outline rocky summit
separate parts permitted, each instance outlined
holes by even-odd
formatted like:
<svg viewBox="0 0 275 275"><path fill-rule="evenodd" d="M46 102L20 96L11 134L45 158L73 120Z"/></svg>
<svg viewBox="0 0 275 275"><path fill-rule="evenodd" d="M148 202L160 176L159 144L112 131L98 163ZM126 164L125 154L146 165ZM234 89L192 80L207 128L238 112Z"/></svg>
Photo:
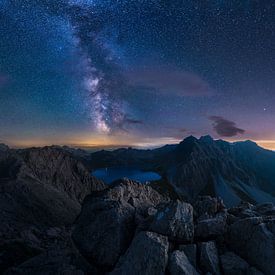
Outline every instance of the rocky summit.
<svg viewBox="0 0 275 275"><path fill-rule="evenodd" d="M154 275L169 274L174 275L187 274L229 274L259 274L273 275L275 271L275 207L272 202L258 203L242 200L229 208L221 197L216 197L211 193L186 199L176 188L166 192L174 186L162 182L149 184L144 184L126 179L118 180L108 185L90 175L86 161L82 162L71 149L56 146L16 150L1 145L0 152L0 218L1 222L0 235L0 273L5 274L115 274L146 274ZM192 143L207 142L209 147L214 141L208 139L203 141L188 140ZM161 154L170 150L164 149Z"/></svg>

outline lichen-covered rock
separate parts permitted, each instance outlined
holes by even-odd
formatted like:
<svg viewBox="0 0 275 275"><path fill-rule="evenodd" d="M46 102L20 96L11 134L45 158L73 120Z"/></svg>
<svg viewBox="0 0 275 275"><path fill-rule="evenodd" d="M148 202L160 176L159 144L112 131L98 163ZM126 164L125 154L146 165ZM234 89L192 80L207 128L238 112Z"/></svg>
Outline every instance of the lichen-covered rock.
<svg viewBox="0 0 275 275"><path fill-rule="evenodd" d="M249 266L247 262L233 252L228 252L220 256L221 262L221 264L223 272L226 275L240 275L251 274L249 273L248 272Z"/></svg>
<svg viewBox="0 0 275 275"><path fill-rule="evenodd" d="M141 275L139 274L148 275L160 275L165 274L165 271L168 260L168 247L169 245L167 237L151 232L139 232L135 237L126 253L121 258L116 267L110 274L113 275L120 275L124 274Z"/></svg>
<svg viewBox="0 0 275 275"><path fill-rule="evenodd" d="M205 214L208 214L209 216L213 216L217 213L225 209L225 207L222 200L220 198L216 198L209 196L199 196L194 204L194 212L196 217L199 217Z"/></svg>
<svg viewBox="0 0 275 275"><path fill-rule="evenodd" d="M171 199L162 195L150 186L148 185L137 182L127 179L123 179L117 181L110 185L110 188L104 192L104 196L112 200L123 201L128 203L132 205L138 212L143 213L144 211L148 212L147 209L151 207L154 207L161 203L167 202Z"/></svg>
<svg viewBox="0 0 275 275"><path fill-rule="evenodd" d="M209 272L216 275L220 274L219 262L219 258L217 249L216 245L214 241L210 241L208 242L204 242L199 245L199 265L202 271L206 273L207 272Z"/></svg>
<svg viewBox="0 0 275 275"><path fill-rule="evenodd" d="M150 231L156 232L168 236L169 240L175 241L180 243L189 242L193 240L194 233L193 216L193 208L190 204L177 200L161 206L156 214L152 223L150 226Z"/></svg>
<svg viewBox="0 0 275 275"><path fill-rule="evenodd" d="M197 275L199 274L196 270L192 265L183 251L176 250L170 255L169 260L168 270L171 275Z"/></svg>
<svg viewBox="0 0 275 275"><path fill-rule="evenodd" d="M216 213L215 217L203 218L198 220L195 226L195 237L199 239L207 239L212 238L223 235L226 232L227 228L227 214L222 212L217 214Z"/></svg>

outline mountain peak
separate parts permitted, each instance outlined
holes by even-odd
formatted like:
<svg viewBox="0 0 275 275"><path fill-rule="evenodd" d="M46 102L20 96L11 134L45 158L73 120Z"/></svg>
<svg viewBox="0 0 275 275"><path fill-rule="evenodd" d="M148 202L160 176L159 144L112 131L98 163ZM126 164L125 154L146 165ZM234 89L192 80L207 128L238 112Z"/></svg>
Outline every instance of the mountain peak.
<svg viewBox="0 0 275 275"><path fill-rule="evenodd" d="M192 143L196 141L198 141L198 139L192 135L189 136L185 138L184 139L184 140L180 142L180 144L185 143Z"/></svg>
<svg viewBox="0 0 275 275"><path fill-rule="evenodd" d="M209 135L204 135L206 136L201 136L199 140L200 141L206 143L211 143L215 140Z"/></svg>

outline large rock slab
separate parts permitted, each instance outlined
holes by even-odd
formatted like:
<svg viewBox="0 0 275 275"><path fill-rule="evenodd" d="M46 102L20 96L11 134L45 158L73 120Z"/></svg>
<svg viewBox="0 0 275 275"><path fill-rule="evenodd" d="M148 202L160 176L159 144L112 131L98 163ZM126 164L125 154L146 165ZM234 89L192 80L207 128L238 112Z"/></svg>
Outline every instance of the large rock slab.
<svg viewBox="0 0 275 275"><path fill-rule="evenodd" d="M131 205L116 201L103 201L99 198L91 200L86 200L83 206L81 214L76 223L72 236L76 245L82 254L91 262L104 269L109 270L113 267L121 255L125 252L129 245L134 234L135 230L134 216L135 210Z"/></svg>
<svg viewBox="0 0 275 275"><path fill-rule="evenodd" d="M266 274L274 274L275 266L275 218L269 218L253 217L239 220L234 223L229 227L228 244L233 250L246 260L250 265L254 266Z"/></svg>
<svg viewBox="0 0 275 275"><path fill-rule="evenodd" d="M166 235L170 240L175 241L180 243L189 242L193 240L194 233L193 216L193 208L190 204L177 200L161 206L156 214L152 223L150 226L150 231L156 232L160 234Z"/></svg>
<svg viewBox="0 0 275 275"><path fill-rule="evenodd" d="M197 266L197 245L195 244L189 244L185 245L181 245L179 246L179 250L184 252L184 253L187 257L191 264L196 268Z"/></svg>
<svg viewBox="0 0 275 275"><path fill-rule="evenodd" d="M202 271L206 273L209 272L216 275L219 274L220 274L219 262L219 258L217 249L216 245L214 241L210 241L208 242L204 242L200 244L199 249L200 247L199 258L199 265Z"/></svg>
<svg viewBox="0 0 275 275"><path fill-rule="evenodd" d="M199 274L189 261L187 257L183 251L175 250L171 255L169 259L169 263L168 268L170 274L173 275L197 275Z"/></svg>
<svg viewBox="0 0 275 275"><path fill-rule="evenodd" d="M126 253L121 259L114 270L114 271L109 274L116 275L126 274L139 275L141 274L146 275L158 275L165 274L165 271L168 260L168 247L169 245L167 237L151 232L139 232L135 237Z"/></svg>

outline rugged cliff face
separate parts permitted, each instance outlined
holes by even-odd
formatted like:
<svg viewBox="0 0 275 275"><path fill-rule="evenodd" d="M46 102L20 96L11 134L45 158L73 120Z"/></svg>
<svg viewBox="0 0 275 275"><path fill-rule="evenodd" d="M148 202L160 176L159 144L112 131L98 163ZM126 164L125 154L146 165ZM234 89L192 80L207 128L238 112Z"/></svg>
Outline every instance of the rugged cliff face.
<svg viewBox="0 0 275 275"><path fill-rule="evenodd" d="M199 195L205 195L221 196L227 206L232 206L238 203L242 200L246 200L254 203L258 203L268 201L275 201L274 195L275 185L274 179L275 177L275 153L262 149L255 144L249 141L236 143L230 143L219 140L215 142L211 137L207 136L199 139L193 137L189 137L179 144L172 154L174 160L173 164L167 166L167 173L170 183L176 188L177 192L189 199L194 199Z"/></svg>
<svg viewBox="0 0 275 275"><path fill-rule="evenodd" d="M47 246L52 243L51 238L47 235L47 231L54 227L59 227L57 235L68 234L61 228L71 225L81 210L81 203L86 195L90 194L94 190L99 190L104 188L104 184L89 175L90 174L81 163L73 158L70 154L59 148L50 147L21 150L13 150L2 146L0 150L0 221L1 225L0 232L0 249L3 253L0 262L0 268L11 263L20 262L27 255L32 255L40 251L42 247ZM16 252L18 255L11 256Z"/></svg>
<svg viewBox="0 0 275 275"><path fill-rule="evenodd" d="M0 151L0 165L1 197L2 207L8 207L9 211L20 212L19 219L25 219L31 215L38 218L36 220L42 221L47 212L50 216L45 218L45 220L55 220L58 224L67 221L72 221L80 210L80 204L86 196L94 190L100 190L104 188L104 184L91 176L82 163L75 159L68 153L60 148L50 147L34 148L22 150L13 150L6 148ZM24 215L24 206L27 212ZM41 216L43 208L45 212Z"/></svg>
<svg viewBox="0 0 275 275"><path fill-rule="evenodd" d="M58 190L68 195L72 199L81 203L85 197L93 190L98 190L103 188L104 184L92 176L83 164L79 161L69 152L60 147L51 146L53 147L35 148L17 151L17 153L25 165L21 167L18 177L22 179L32 178L44 184L49 185Z"/></svg>

